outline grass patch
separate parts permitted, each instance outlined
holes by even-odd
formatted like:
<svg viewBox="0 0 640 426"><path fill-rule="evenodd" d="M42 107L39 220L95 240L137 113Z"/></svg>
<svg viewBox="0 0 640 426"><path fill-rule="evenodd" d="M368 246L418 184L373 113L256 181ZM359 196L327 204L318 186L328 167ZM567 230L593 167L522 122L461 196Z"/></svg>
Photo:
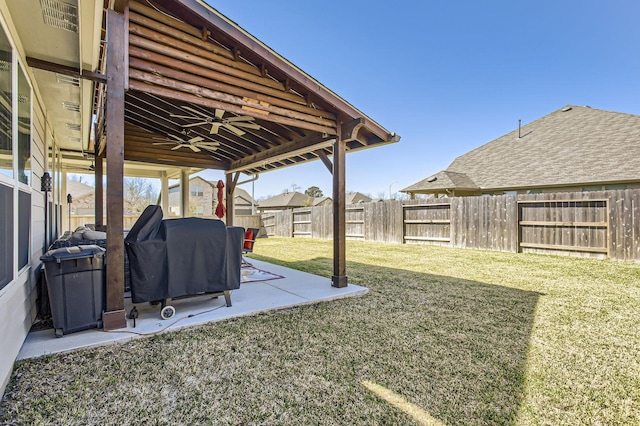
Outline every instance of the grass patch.
<svg viewBox="0 0 640 426"><path fill-rule="evenodd" d="M640 265L583 259L364 242L347 242L349 282L369 287L367 295L201 326L146 339L17 363L0 409L0 421L19 424L130 424L134 423L252 425L418 424L426 417L443 424L640 424ZM332 276L332 244L329 240L260 239L252 257L324 276ZM388 394L395 403L378 396ZM411 411L423 414L412 418Z"/></svg>

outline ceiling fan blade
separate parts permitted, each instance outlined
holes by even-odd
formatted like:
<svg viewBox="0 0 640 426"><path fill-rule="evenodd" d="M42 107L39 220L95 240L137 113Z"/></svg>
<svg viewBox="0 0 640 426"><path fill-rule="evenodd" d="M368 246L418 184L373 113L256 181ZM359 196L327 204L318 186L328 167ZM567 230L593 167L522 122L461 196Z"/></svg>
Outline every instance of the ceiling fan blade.
<svg viewBox="0 0 640 426"><path fill-rule="evenodd" d="M181 125L181 127L187 128L192 127L199 126L203 125L208 124L205 120L204 122L200 122L187 124L185 125Z"/></svg>
<svg viewBox="0 0 640 426"><path fill-rule="evenodd" d="M175 139L181 143L183 142L183 139L182 138L172 134L167 135Z"/></svg>
<svg viewBox="0 0 640 426"><path fill-rule="evenodd" d="M195 152L199 152L201 151L197 146L190 144L186 145L193 151Z"/></svg>
<svg viewBox="0 0 640 426"><path fill-rule="evenodd" d="M178 144L174 147L170 149L172 150L176 150L182 147L184 145L180 144Z"/></svg>
<svg viewBox="0 0 640 426"><path fill-rule="evenodd" d="M246 128L258 130L262 127L261 126L255 123L241 122L237 122L233 123L233 126L243 127Z"/></svg>
<svg viewBox="0 0 640 426"><path fill-rule="evenodd" d="M209 151L214 152L217 150L217 147L213 147L200 145L200 147Z"/></svg>
<svg viewBox="0 0 640 426"><path fill-rule="evenodd" d="M151 144L154 145L161 145L172 144L172 145L176 143L174 142L166 140L168 141L164 142L155 142Z"/></svg>
<svg viewBox="0 0 640 426"><path fill-rule="evenodd" d="M200 136L198 136L191 138L189 141L189 143L193 143L197 142L204 141L204 138Z"/></svg>
<svg viewBox="0 0 640 426"><path fill-rule="evenodd" d="M222 119L223 115L224 117L225 110L220 109L216 109L215 112L215 117L219 119Z"/></svg>
<svg viewBox="0 0 640 426"><path fill-rule="evenodd" d="M199 115L203 117L207 118L211 117L207 114L203 113L188 106L183 106L182 108L191 112L195 114Z"/></svg>
<svg viewBox="0 0 640 426"><path fill-rule="evenodd" d="M200 146L220 146L220 144L219 142L209 141L201 141L197 143Z"/></svg>
<svg viewBox="0 0 640 426"><path fill-rule="evenodd" d="M170 114L170 117L174 118L189 119L194 119L199 120L202 118L198 117L189 116L174 114Z"/></svg>
<svg viewBox="0 0 640 426"><path fill-rule="evenodd" d="M210 133L211 134L217 134L219 129L222 124L217 122L216 123L212 123L212 127Z"/></svg>
<svg viewBox="0 0 640 426"><path fill-rule="evenodd" d="M231 117L224 119L228 122L247 121L251 121L255 120L255 118L251 116L238 116L236 117Z"/></svg>
<svg viewBox="0 0 640 426"><path fill-rule="evenodd" d="M223 124L224 127L239 136L241 136L245 134L245 132L244 131L230 124Z"/></svg>

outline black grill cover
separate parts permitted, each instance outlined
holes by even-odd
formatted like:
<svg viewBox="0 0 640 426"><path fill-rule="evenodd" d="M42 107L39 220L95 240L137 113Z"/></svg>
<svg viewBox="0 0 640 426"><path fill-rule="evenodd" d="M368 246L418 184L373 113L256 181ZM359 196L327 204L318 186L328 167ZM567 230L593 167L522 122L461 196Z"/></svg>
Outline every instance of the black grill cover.
<svg viewBox="0 0 640 426"><path fill-rule="evenodd" d="M215 219L187 218L162 220L162 211L160 206L148 206L126 237L125 242L130 264L132 302L138 303L218 291L237 289L240 285L240 271L244 230L240 227L227 227L222 221Z"/></svg>

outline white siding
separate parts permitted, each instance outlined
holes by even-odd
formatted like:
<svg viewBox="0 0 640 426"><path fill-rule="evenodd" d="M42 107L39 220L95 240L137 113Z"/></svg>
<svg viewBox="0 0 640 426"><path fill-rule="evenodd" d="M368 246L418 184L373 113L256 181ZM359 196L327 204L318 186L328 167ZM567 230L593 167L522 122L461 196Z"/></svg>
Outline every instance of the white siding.
<svg viewBox="0 0 640 426"><path fill-rule="evenodd" d="M0 290L0 341L2 345L0 352L0 397L4 394L5 388L10 378L15 359L33 322L37 313L35 303L37 295L36 286L36 272L39 268L44 242L44 196L40 191L40 179L45 169L46 160L45 156L46 148L44 140L44 114L34 96L32 96L32 130L31 163L32 171L31 194L30 263L22 269L15 280ZM8 21L5 3L0 1L0 12L4 21ZM11 33L10 29L5 27L5 31L9 37L15 40L17 35ZM14 208L14 215L18 214L17 204ZM25 60L21 58L24 65Z"/></svg>

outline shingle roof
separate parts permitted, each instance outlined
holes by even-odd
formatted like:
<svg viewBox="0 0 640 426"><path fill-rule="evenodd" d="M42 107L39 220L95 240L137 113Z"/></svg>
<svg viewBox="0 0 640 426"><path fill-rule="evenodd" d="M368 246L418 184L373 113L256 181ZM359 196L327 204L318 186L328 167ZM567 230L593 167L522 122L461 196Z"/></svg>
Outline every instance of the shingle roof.
<svg viewBox="0 0 640 426"><path fill-rule="evenodd" d="M569 105L522 127L518 139L518 129L456 158L445 171L453 186L448 188L459 189L457 185L466 185L469 181L484 189L541 187L579 184L640 181L640 116L585 107ZM407 192L432 189L426 179L402 190ZM470 180L465 184L452 179L452 172L465 175ZM440 171L437 179L434 183L438 182L442 176Z"/></svg>
<svg viewBox="0 0 640 426"><path fill-rule="evenodd" d="M88 194L93 194L95 189L93 187L78 181L72 180L68 180L67 185L67 193L72 195L72 198L75 199L82 197Z"/></svg>
<svg viewBox="0 0 640 426"><path fill-rule="evenodd" d="M439 190L452 189L477 190L479 188L466 174L444 170L426 178L402 190L403 191L411 192L412 191L429 189L434 191Z"/></svg>
<svg viewBox="0 0 640 426"><path fill-rule="evenodd" d="M349 192L345 194L346 205L347 204L356 204L360 202L368 202L372 201L371 197L368 196L359 192Z"/></svg>
<svg viewBox="0 0 640 426"><path fill-rule="evenodd" d="M313 201L313 197L310 197L302 193L294 191L295 192L291 192L283 193L267 199L259 201L259 207L262 209L266 208L283 207L288 208L310 206Z"/></svg>

